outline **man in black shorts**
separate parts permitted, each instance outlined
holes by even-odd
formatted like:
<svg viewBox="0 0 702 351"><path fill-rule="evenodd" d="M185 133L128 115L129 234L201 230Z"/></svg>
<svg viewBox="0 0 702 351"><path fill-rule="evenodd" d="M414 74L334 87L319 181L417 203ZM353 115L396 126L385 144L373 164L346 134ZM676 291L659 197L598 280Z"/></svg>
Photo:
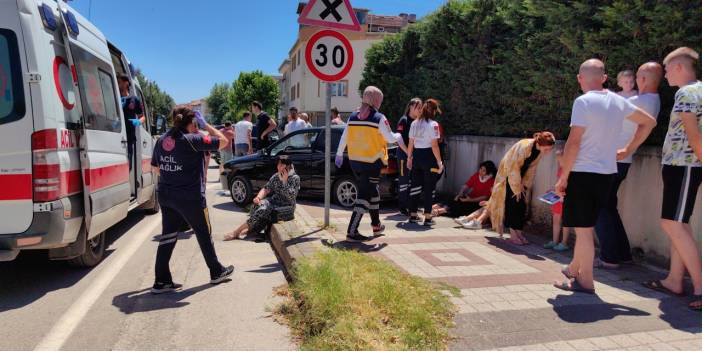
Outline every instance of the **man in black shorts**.
<svg viewBox="0 0 702 351"><path fill-rule="evenodd" d="M702 181L702 100L702 83L696 79L696 68L699 57L698 53L688 47L681 47L670 53L663 61L669 85L679 87L671 113L669 126L662 152L663 201L661 219L662 228L671 240L670 272L664 280L647 281L643 284L652 289L678 295L683 294L683 283L685 272L689 272L693 285L693 296L689 306L692 310L702 310L702 265L698 248L689 221L693 211L697 193Z"/></svg>
<svg viewBox="0 0 702 351"><path fill-rule="evenodd" d="M619 95L602 87L607 78L603 61L591 59L584 62L580 67L578 81L584 94L576 99L573 106L571 120L571 130L565 147L562 164L562 174L556 185L556 190L564 199L563 227L574 227L577 237L573 260L570 265L563 267L562 272L568 279L564 282L553 284L558 288L571 291L594 293L593 262L595 252L594 247L594 227L601 209L605 202L607 193L617 171L617 143L611 142L619 137L624 120L628 119L637 125L636 134L625 149L620 150L622 155L631 155L648 136L657 123L654 118Z"/></svg>

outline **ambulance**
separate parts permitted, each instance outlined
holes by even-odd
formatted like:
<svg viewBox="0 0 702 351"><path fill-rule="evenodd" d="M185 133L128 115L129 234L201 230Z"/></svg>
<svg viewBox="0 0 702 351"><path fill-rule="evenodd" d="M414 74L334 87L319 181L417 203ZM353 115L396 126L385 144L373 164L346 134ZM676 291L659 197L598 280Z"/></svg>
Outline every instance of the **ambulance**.
<svg viewBox="0 0 702 351"><path fill-rule="evenodd" d="M93 266L99 263L105 254L105 231L125 218L130 210L140 208L155 213L160 211L155 191L156 174L151 171L150 160L155 142L150 129L152 116L145 105L146 123L135 128L123 115L117 77L124 75L132 78L131 93L144 100L133 69L124 54L107 40L100 30L61 0L0 0L0 261L13 261L21 250L48 250L50 260L68 260L76 266ZM128 160L127 127L136 129L135 156Z"/></svg>

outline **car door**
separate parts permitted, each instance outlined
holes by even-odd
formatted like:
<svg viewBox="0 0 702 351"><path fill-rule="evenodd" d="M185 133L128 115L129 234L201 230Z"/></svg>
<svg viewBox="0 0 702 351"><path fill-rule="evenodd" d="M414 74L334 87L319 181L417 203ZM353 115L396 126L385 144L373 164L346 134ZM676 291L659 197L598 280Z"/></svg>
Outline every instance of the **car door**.
<svg viewBox="0 0 702 351"><path fill-rule="evenodd" d="M152 196L154 181L151 165L151 159L154 145L154 141L149 130L151 123L151 115L149 109L145 101L143 91L137 85L136 94L142 103L142 109L146 120L141 126L137 128L137 146L136 144L138 158L136 163L137 167L137 179L141 179L140 186L137 192L140 203L149 200Z"/></svg>
<svg viewBox="0 0 702 351"><path fill-rule="evenodd" d="M292 132L270 148L271 163L274 168L278 157L284 156L291 160L295 169L296 174L300 177L302 189L309 189L311 185L311 180L314 170L310 167L313 156L313 146L321 133L319 129L306 129Z"/></svg>
<svg viewBox="0 0 702 351"><path fill-rule="evenodd" d="M320 134L313 146L313 154L310 160L309 166L311 175L310 176L310 183L309 185L310 191L316 194L323 194L325 185L325 160L324 156L325 136L325 131L321 130ZM331 148L330 155L332 184L337 169L334 163L336 153L343 129L332 128L331 139Z"/></svg>
<svg viewBox="0 0 702 351"><path fill-rule="evenodd" d="M127 145L126 132L118 102L117 83L106 42L88 29L80 25L69 11L63 11L58 1L60 12L64 14L61 19L63 40L66 44L68 60L71 66L75 66L75 74L80 97L77 101L81 115L82 129L79 142L82 174L83 178L85 215L89 238L98 235L127 216L130 195L129 180L129 166L127 162Z"/></svg>

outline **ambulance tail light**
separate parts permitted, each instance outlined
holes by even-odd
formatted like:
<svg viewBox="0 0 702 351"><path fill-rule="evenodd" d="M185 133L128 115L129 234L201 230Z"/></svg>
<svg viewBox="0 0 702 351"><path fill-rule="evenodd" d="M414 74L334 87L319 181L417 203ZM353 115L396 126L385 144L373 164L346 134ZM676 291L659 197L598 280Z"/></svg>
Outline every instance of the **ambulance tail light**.
<svg viewBox="0 0 702 351"><path fill-rule="evenodd" d="M61 192L60 185L60 179L61 175L58 151L58 145L57 132L54 128L35 132L32 134L33 180L34 202L45 202L58 200Z"/></svg>

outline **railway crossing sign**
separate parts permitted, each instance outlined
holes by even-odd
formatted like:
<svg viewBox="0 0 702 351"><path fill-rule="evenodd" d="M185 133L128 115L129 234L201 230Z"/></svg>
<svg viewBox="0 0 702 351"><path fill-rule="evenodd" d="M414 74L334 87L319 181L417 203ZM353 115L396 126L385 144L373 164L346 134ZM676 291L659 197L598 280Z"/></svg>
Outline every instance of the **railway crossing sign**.
<svg viewBox="0 0 702 351"><path fill-rule="evenodd" d="M360 32L362 29L349 0L311 0L305 7L298 20L298 23L312 26Z"/></svg>
<svg viewBox="0 0 702 351"><path fill-rule="evenodd" d="M308 41L305 50L305 57L306 63L311 72L319 79L326 82L334 82L343 79L350 71L353 65L354 56L352 47L350 41L342 34L336 31L330 30L323 30L314 34Z"/></svg>

